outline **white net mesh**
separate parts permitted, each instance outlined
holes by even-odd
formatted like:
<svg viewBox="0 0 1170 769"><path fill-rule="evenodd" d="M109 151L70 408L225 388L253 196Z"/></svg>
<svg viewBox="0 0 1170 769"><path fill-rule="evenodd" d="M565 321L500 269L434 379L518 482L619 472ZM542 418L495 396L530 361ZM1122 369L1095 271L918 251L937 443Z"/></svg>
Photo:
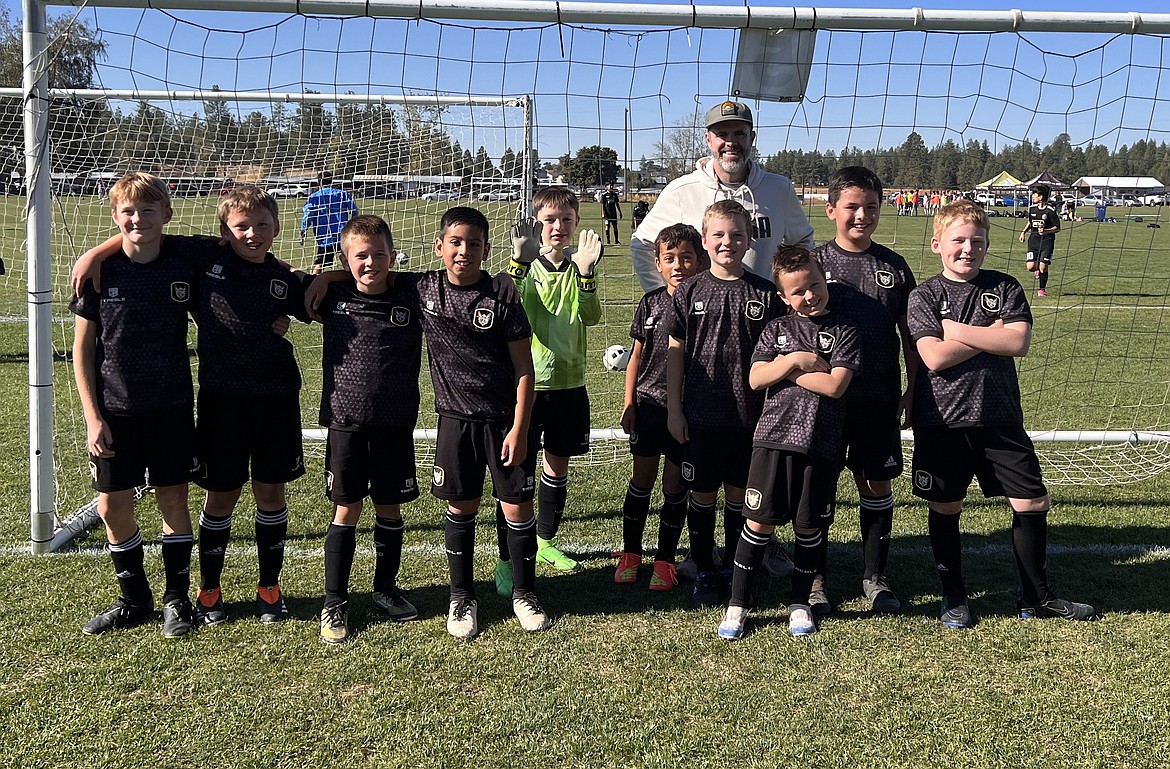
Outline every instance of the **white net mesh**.
<svg viewBox="0 0 1170 769"><path fill-rule="evenodd" d="M286 188L277 255L303 268L313 261L312 242L299 244L300 186L327 170L356 195L361 212L386 216L413 270L434 267L430 245L439 214L454 201L418 197L445 190L484 209L493 223L498 267L506 225L524 202L513 200L524 159L583 188L583 226L601 227L600 212L588 190L611 178L626 187L621 237L628 240L630 205L655 181L685 173L706 150L700 128L703 109L727 97L734 77L735 30L440 21L89 8L76 21L105 44L106 57L95 69L95 86L108 89L354 94L363 102L319 104L277 100L57 99L49 130L55 195L52 206L58 354L68 349L71 332L65 310L68 265L79 252L111 234L107 205L97 193L126 169L152 170L175 183L175 232L214 232L217 191L239 180ZM1068 184L1087 176L1114 176L1111 193L1139 192L1127 177L1170 178L1170 98L1165 91L1168 39L1155 35L819 31L803 101L795 103L754 102L760 162L794 179L821 242L831 236L818 194L832 169L857 162L875 168L890 190L967 191L1005 169L1024 180L1046 170ZM1164 431L1168 427L1165 314L1170 311L1170 258L1160 208L1108 208L1116 223L1067 222L1059 236L1048 299L1037 304L1033 352L1020 365L1028 427L1032 430ZM622 400L622 378L601 369L600 350L628 340L628 323L640 293L625 248L617 248L601 264L604 322L590 337L596 360L588 377L596 429L616 428ZM1140 480L1166 469L1164 442L1041 445L1046 474L1055 483L1113 483ZM61 365L56 389L63 510L87 498L81 443L84 432L69 372ZM928 248L930 217L899 217L888 206L876 239L904 253L920 280L938 271ZM1016 218L996 217L988 266L1014 273L1029 287ZM0 246L9 271L0 294L0 315L19 319L24 313L23 238L7 237ZM314 423L319 356L317 328L293 327L307 384L302 397L306 427ZM19 99L0 99L0 146L20 146ZM434 96L497 99L496 105L396 104L381 97ZM3 197L3 231L22 232L24 197ZM626 454L621 440L599 441L592 460L608 463ZM0 157L0 174L23 173L19 151ZM527 126L523 107L518 95L534 99L533 125ZM434 425L426 404L419 427Z"/></svg>

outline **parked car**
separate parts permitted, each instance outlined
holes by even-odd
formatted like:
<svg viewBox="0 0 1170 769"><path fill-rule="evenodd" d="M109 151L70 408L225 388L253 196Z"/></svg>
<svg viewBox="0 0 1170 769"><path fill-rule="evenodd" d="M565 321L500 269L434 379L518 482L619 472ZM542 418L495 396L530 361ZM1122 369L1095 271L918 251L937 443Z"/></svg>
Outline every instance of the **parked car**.
<svg viewBox="0 0 1170 769"><path fill-rule="evenodd" d="M280 185L266 190L266 193L274 197L307 197L310 193L310 188L305 185Z"/></svg>
<svg viewBox="0 0 1170 769"><path fill-rule="evenodd" d="M1140 199L1144 205L1157 206L1166 205L1170 200L1168 200L1169 196L1165 194L1150 194L1141 197Z"/></svg>
<svg viewBox="0 0 1170 769"><path fill-rule="evenodd" d="M1077 201L1077 205L1089 206L1107 205L1106 201L1102 196L1096 195L1090 195L1079 198Z"/></svg>
<svg viewBox="0 0 1170 769"><path fill-rule="evenodd" d="M459 195L455 190L444 188L440 188L424 194L420 197L424 200L434 201L457 200Z"/></svg>
<svg viewBox="0 0 1170 769"><path fill-rule="evenodd" d="M519 196L516 192L498 191L481 192L477 197L478 200L489 201L502 201L517 200Z"/></svg>
<svg viewBox="0 0 1170 769"><path fill-rule="evenodd" d="M1127 207L1142 207L1144 202L1135 195L1126 193L1128 194L1122 194L1116 204Z"/></svg>
<svg viewBox="0 0 1170 769"><path fill-rule="evenodd" d="M976 193L974 197L975 202L985 205L1000 205L1000 199L993 194L980 192L982 193Z"/></svg>

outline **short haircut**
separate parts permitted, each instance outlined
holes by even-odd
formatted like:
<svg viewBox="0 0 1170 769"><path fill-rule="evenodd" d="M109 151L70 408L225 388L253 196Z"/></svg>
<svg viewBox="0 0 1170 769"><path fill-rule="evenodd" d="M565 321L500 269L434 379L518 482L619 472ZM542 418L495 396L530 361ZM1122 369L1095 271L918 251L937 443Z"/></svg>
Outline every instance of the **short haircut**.
<svg viewBox="0 0 1170 769"><path fill-rule="evenodd" d="M348 247L350 239L357 237L373 240L380 237L384 238L392 254L395 250L391 228L382 217L375 215L359 215L350 219L342 229L340 235L340 244L343 255L348 255Z"/></svg>
<svg viewBox="0 0 1170 769"><path fill-rule="evenodd" d="M331 173L326 171L319 174L318 178L320 186L327 186L331 185L333 181L333 177Z"/></svg>
<svg viewBox="0 0 1170 769"><path fill-rule="evenodd" d="M221 198L217 211L220 221L225 223L232 212L238 211L250 213L266 210L271 214L274 221L279 222L279 211L276 199L259 187L254 185L242 185L233 189Z"/></svg>
<svg viewBox="0 0 1170 769"><path fill-rule="evenodd" d="M836 170L830 177L828 185L828 203L832 205L836 204L842 192L852 188L875 192L880 202L883 192L883 185L877 174L870 169L863 166L848 166Z"/></svg>
<svg viewBox="0 0 1170 769"><path fill-rule="evenodd" d="M702 223L702 234L705 235L710 221L717 218L727 218L740 217L742 224L746 230L750 230L750 215L740 202L730 199L722 199L705 208Z"/></svg>
<svg viewBox="0 0 1170 769"><path fill-rule="evenodd" d="M537 192L532 199L532 209L535 214L545 207L571 207L574 211L579 213L579 200L575 193L565 187L546 187Z"/></svg>
<svg viewBox="0 0 1170 769"><path fill-rule="evenodd" d="M780 245L772 257L772 279L778 288L780 284L780 276L802 270L814 269L823 275L823 269L820 263L808 249L793 245Z"/></svg>
<svg viewBox="0 0 1170 769"><path fill-rule="evenodd" d="M440 220L439 237L443 237L449 228L456 225L465 225L477 228L480 232L485 242L489 242L489 224L487 218L477 209L466 206L459 206L448 209Z"/></svg>
<svg viewBox="0 0 1170 769"><path fill-rule="evenodd" d="M663 248L669 249L679 247L683 242L690 243L697 256L701 258L706 257L706 251L702 241L702 236L693 226L683 223L677 223L661 229L654 242L655 259L657 260Z"/></svg>
<svg viewBox="0 0 1170 769"><path fill-rule="evenodd" d="M941 207L936 214L933 223L933 238L940 238L943 232L955 222L964 222L974 224L985 231L990 241L990 226L988 216L982 207L972 201L960 198L960 199Z"/></svg>
<svg viewBox="0 0 1170 769"><path fill-rule="evenodd" d="M1044 201L1049 201L1051 194L1051 188L1045 184L1035 184L1031 189L1032 193L1040 195Z"/></svg>
<svg viewBox="0 0 1170 769"><path fill-rule="evenodd" d="M131 172L122 177L109 191L109 197L111 208L116 208L121 202L145 202L162 203L169 207L171 203L168 185L154 175L144 172Z"/></svg>

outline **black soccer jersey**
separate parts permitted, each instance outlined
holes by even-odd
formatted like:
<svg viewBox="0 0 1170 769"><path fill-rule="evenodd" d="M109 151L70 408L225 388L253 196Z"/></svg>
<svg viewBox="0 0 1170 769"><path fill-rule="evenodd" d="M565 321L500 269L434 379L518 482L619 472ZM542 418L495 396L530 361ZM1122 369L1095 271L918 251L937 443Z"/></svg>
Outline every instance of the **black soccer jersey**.
<svg viewBox="0 0 1170 769"><path fill-rule="evenodd" d="M319 425L341 428L413 428L417 421L420 399L418 382L421 364L422 329L416 303L403 300L397 287L376 295L363 294L351 282L331 283L319 309L323 325L322 370L323 381Z"/></svg>
<svg viewBox="0 0 1170 769"><path fill-rule="evenodd" d="M494 289L492 278L485 273L475 285L458 287L449 281L444 270L422 273L402 273L397 276L396 287L409 307L412 302L420 308L418 315L425 333L436 407L438 414L471 421L511 423L515 415L516 401L515 373L508 347L509 342L530 339L531 329L521 304L502 302Z"/></svg>
<svg viewBox="0 0 1170 769"><path fill-rule="evenodd" d="M763 404L763 393L751 389L748 382L751 354L760 335L767 323L779 314L782 303L772 282L746 271L739 280L722 280L705 271L685 281L676 288L667 333L685 343L683 383L684 414L690 426L714 430L750 432L754 428Z"/></svg>
<svg viewBox="0 0 1170 769"><path fill-rule="evenodd" d="M1049 202L1042 206L1033 205L1028 208L1028 218L1030 229L1030 239L1038 243L1042 240L1055 241L1055 231L1041 234L1041 230L1053 228L1060 229L1060 218L1054 205Z"/></svg>
<svg viewBox="0 0 1170 769"><path fill-rule="evenodd" d="M913 424L915 428L942 426L987 426L1023 423L1020 391L1014 358L983 352L968 360L938 372L923 367L917 378L913 406ZM948 320L986 328L999 319L1005 323L1022 322L1032 323L1032 316L1022 288L1014 277L997 271L983 269L972 281L956 282L938 274L911 292L908 320L912 338L916 341L925 337L943 338L942 320Z"/></svg>
<svg viewBox="0 0 1170 769"><path fill-rule="evenodd" d="M843 400L820 396L787 378L767 388L764 406L753 437L754 447L779 449L806 454L839 466L843 458L842 445L845 405ZM774 319L763 331L751 358L752 363L773 361L780 356L796 352L814 352L832 368L841 367L860 373L862 366L862 345L858 329L844 320L835 312L816 318L808 318L794 313Z"/></svg>
<svg viewBox="0 0 1170 769"><path fill-rule="evenodd" d="M158 256L148 263L136 263L122 252L102 262L100 276L102 289L100 296L89 282L81 296L71 300L70 308L74 313L97 324L95 359L97 403L107 411L116 414L141 414L192 406L194 401L187 340L188 312L194 308L196 272L189 262L176 254L176 250L165 240Z"/></svg>
<svg viewBox="0 0 1170 769"><path fill-rule="evenodd" d="M902 347L897 330L898 319L906 315L909 294L916 284L913 274L902 256L887 247L874 243L863 253L848 252L839 248L834 240L815 248L814 253L820 261L830 284L847 286L855 291L831 291L830 306L834 313L844 313L861 334L865 374L864 378L852 384L845 397L850 406L876 400L897 400L902 395L901 370Z"/></svg>
<svg viewBox="0 0 1170 769"><path fill-rule="evenodd" d="M616 219L620 217L620 208L619 197L616 192L603 192L600 197L600 202L602 206L604 219Z"/></svg>
<svg viewBox="0 0 1170 769"><path fill-rule="evenodd" d="M251 262L235 254L230 247L217 245L208 239L168 236L167 240L177 240L200 265L198 326L199 386L214 391L256 396L299 392L301 379L291 343L271 329L278 316L293 316L305 322L309 320L305 308L302 282L270 254L260 263Z"/></svg>
<svg viewBox="0 0 1170 769"><path fill-rule="evenodd" d="M669 340L664 324L673 311L673 297L664 286L648 292L639 303L631 324L630 337L643 343L636 377L635 390L636 405L640 408L643 403L650 403L665 409L667 405L666 369Z"/></svg>

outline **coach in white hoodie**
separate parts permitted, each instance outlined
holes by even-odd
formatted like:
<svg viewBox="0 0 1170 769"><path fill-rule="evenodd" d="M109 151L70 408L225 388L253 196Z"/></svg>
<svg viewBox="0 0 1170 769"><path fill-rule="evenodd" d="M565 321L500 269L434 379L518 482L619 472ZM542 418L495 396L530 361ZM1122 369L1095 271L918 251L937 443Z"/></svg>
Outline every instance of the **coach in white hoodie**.
<svg viewBox="0 0 1170 769"><path fill-rule="evenodd" d="M788 178L764 170L749 158L756 137L751 109L743 102L725 101L708 111L705 138L712 156L699 160L694 171L669 183L631 239L633 265L644 292L664 284L655 266L654 242L661 228L681 222L700 228L705 209L717 200L730 198L742 203L752 217L753 246L742 262L749 271L771 280L771 256L780 244L799 245L810 249L814 246L813 231Z"/></svg>

